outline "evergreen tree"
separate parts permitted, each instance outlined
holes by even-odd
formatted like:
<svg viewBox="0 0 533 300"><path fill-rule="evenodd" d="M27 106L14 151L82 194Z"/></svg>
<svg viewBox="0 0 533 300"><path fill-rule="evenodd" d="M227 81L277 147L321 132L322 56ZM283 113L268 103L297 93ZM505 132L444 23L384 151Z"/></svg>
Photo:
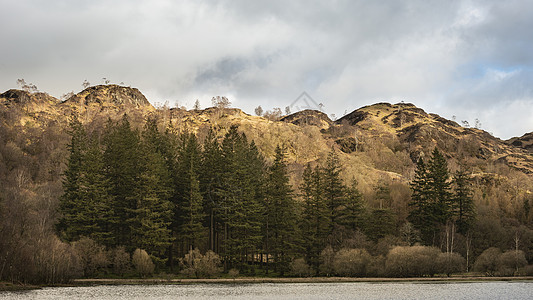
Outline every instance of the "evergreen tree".
<svg viewBox="0 0 533 300"><path fill-rule="evenodd" d="M178 153L178 166L179 174L177 187L179 196L176 206L176 212L179 226L178 231L180 239L183 243L182 254L186 253L195 248L205 248L206 229L203 225L204 218L203 199L200 189L200 184L198 179L198 175L201 161L201 151L196 136L192 133L183 133L180 138L181 144Z"/></svg>
<svg viewBox="0 0 533 300"><path fill-rule="evenodd" d="M219 254L218 239L223 227L221 216L223 210L221 210L222 201L219 193L222 189L222 181L224 168L223 163L223 157L220 145L211 127L204 141L199 172L200 189L204 200L204 206L206 218L205 223L209 230L209 249Z"/></svg>
<svg viewBox="0 0 533 300"><path fill-rule="evenodd" d="M365 207L364 207L362 195L357 188L357 182L354 177L350 186L346 188L346 210L345 217L343 221L343 225L348 229L354 232L358 230L363 230L364 223L365 217Z"/></svg>
<svg viewBox="0 0 533 300"><path fill-rule="evenodd" d="M82 192L81 199L85 206L80 212L87 215L87 220L85 227L89 233L84 235L101 244L107 246L113 245L114 239L112 229L116 222L114 214L114 210L112 204L112 199L109 193L109 183L103 172L104 167L103 158L103 154L97 141L94 138L90 143L89 147L84 157L84 173L82 179Z"/></svg>
<svg viewBox="0 0 533 300"><path fill-rule="evenodd" d="M452 211L451 209L452 195L450 191L451 190L447 163L444 157L436 147L432 153L432 157L428 163L428 170L427 177L430 190L430 197L433 209L433 214L435 218L435 221L441 224L446 224L446 222L451 216Z"/></svg>
<svg viewBox="0 0 533 300"><path fill-rule="evenodd" d="M441 226L445 224L452 216L452 211L451 207L452 199L452 195L450 189L449 175L446 160L439 151L435 148L429 161L427 167L424 163L422 159L419 159L414 180L411 184L413 193L409 204L412 208L410 213L408 219L415 227L421 231L423 241L429 245L434 245Z"/></svg>
<svg viewBox="0 0 533 300"><path fill-rule="evenodd" d="M455 215L458 228L458 232L462 234L466 234L469 230L475 218L475 206L473 202L472 194L471 190L469 186L469 179L467 174L463 171L457 171L454 176L455 192L453 200L454 200L453 205L454 215Z"/></svg>
<svg viewBox="0 0 533 300"><path fill-rule="evenodd" d="M275 156L273 164L269 169L267 179L265 200L266 204L266 212L264 244L267 254L271 255L274 261L274 270L279 271L282 275L289 270L290 262L297 249L297 205L292 196L292 190L289 183L289 177L285 160L285 151L278 145L275 151Z"/></svg>
<svg viewBox="0 0 533 300"><path fill-rule="evenodd" d="M328 209L329 221L329 230L328 234L332 233L335 227L341 225L346 217L346 196L345 187L340 177L341 169L338 156L333 148L328 155L325 166L320 173L316 173L316 175L321 175L322 182L320 188L321 190Z"/></svg>
<svg viewBox="0 0 533 300"><path fill-rule="evenodd" d="M134 226L133 222L136 216L135 211L137 207L138 196L140 188L139 184L141 172L141 164L143 160L140 149L140 138L138 132L132 129L127 115L124 115L118 123L114 125L110 119L106 129L106 134L104 138L104 156L105 174L110 186L110 194L113 200L113 205L116 221L114 228L115 246L124 245L128 250L133 251L135 247L132 242L131 228Z"/></svg>
<svg viewBox="0 0 533 300"><path fill-rule="evenodd" d="M330 227L330 222L331 218L328 209L327 204L324 200L323 196L322 181L322 173L319 167L312 169L308 163L303 175L303 182L300 188L303 200L304 209L302 215L302 221L301 225L303 238L303 246L307 263L318 273L320 264L320 254L326 245L326 239L329 233Z"/></svg>
<svg viewBox="0 0 533 300"><path fill-rule="evenodd" d="M225 168L223 175L221 188L218 196L222 198L221 213L224 226L223 251L225 266L238 264L242 266L249 254L254 254L261 241L261 223L263 207L261 203L262 177L264 162L257 149L253 143L249 145L244 134L239 134L236 126L232 126L223 141L222 146L223 160Z"/></svg>
<svg viewBox="0 0 533 300"><path fill-rule="evenodd" d="M69 134L71 137L71 141L67 146L70 155L68 160L67 167L64 173L63 188L64 192L60 199L59 208L60 217L56 227L61 238L67 241L73 241L78 240L81 236L90 233L85 229L80 227L80 223L85 223L85 218L82 213L85 204L82 201L82 178L84 157L88 147L87 135L83 126L76 116L73 116L70 121L70 127Z"/></svg>
<svg viewBox="0 0 533 300"><path fill-rule="evenodd" d="M140 145L140 156L141 160L139 166L138 185L135 191L136 204L134 208L130 209L133 213L132 219L128 220L131 225L132 237L133 245L137 248L146 250L156 262L161 263L165 262L167 258L165 253L172 241L172 236L170 226L173 215L172 205L170 199L172 192L170 176L169 171L160 150L162 136L155 125L155 121L148 121L145 126Z"/></svg>

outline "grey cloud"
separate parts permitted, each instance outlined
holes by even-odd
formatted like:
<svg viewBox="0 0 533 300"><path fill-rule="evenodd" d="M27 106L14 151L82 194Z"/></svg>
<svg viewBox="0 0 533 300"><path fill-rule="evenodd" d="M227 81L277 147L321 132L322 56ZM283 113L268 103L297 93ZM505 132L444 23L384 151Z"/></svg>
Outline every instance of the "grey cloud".
<svg viewBox="0 0 533 300"><path fill-rule="evenodd" d="M331 2L317 1L178 1L14 1L6 0L0 12L0 90L12 88L17 78L23 77L56 96L71 90L78 91L84 78L95 84L105 77L140 88L152 102L177 102L191 105L198 98L205 107L213 95L231 96L234 104L251 113L258 104L267 109L289 105L302 91L307 91L312 97L325 104L326 111L337 115L377 101L409 101L427 110L448 116L455 115L471 118L474 111L487 127L509 129L493 130L495 134L506 137L533 130L530 116L518 124L508 122L500 124L499 118L491 118L494 108L501 108L504 102L509 114L520 114L533 100L531 90L533 45L528 32L532 26L533 3L526 1L356 1L340 0ZM508 75L496 82L491 76Z"/></svg>

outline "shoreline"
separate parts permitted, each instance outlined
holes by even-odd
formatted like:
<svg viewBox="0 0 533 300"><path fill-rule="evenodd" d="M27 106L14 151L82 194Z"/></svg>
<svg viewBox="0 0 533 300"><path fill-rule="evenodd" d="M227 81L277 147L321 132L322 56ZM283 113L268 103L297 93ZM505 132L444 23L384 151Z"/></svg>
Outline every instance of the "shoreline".
<svg viewBox="0 0 533 300"><path fill-rule="evenodd" d="M252 277L232 278L185 279L164 279L158 278L136 279L76 279L71 283L76 286L81 285L126 285L130 284L134 285L143 284L244 284L267 283L346 283L354 282L371 283L418 282L422 283L427 282L465 282L488 281L533 281L533 276L501 277L467 276L461 276L459 277L429 277L407 278L375 278L367 277L363 278L353 277L314 277L304 278L300 277L296 278L256 278Z"/></svg>
<svg viewBox="0 0 533 300"><path fill-rule="evenodd" d="M214 278L194 279L190 278L174 279L155 278L121 279L94 278L84 279L74 279L71 283L51 285L30 285L18 284L7 282L0 282L0 292L19 291L38 289L46 287L72 287L102 285L183 285L206 284L250 284L273 283L373 283L440 283L463 282L502 281L529 281L533 282L533 276L501 277L467 276L453 276L451 277L426 277L404 278L392 278L382 277L378 278L366 277L312 277L278 278L274 277L266 278L249 277L229 278Z"/></svg>

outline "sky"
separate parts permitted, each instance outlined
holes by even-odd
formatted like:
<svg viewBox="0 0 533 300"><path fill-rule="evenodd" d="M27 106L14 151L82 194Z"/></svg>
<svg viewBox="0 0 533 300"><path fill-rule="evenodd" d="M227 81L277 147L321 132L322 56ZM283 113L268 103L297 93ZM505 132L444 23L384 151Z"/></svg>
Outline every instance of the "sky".
<svg viewBox="0 0 533 300"><path fill-rule="evenodd" d="M71 91L80 92L85 79L93 85L102 84L104 77L113 83L139 88L153 105L184 106L191 109L197 98L202 107L210 106L212 96L226 96L237 107L252 115L259 104L265 111L293 105L292 112L303 105L303 100L295 101L304 91L334 119L361 107L379 102L397 103L403 101L458 122L468 121L472 127L477 119L481 128L504 140L533 130L533 0L434 1L430 0L413 1L385 0L279 1L223 0L219 1L97 0L0 0L0 92L17 87L17 79L21 79L58 98Z"/></svg>

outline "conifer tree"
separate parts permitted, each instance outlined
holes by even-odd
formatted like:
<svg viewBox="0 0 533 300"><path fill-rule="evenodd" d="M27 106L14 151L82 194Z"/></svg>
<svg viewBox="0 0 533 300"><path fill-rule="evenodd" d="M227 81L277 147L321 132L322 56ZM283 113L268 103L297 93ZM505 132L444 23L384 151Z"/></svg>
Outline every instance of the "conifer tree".
<svg viewBox="0 0 533 300"><path fill-rule="evenodd" d="M178 231L180 239L183 243L182 255L195 248L205 248L206 229L203 224L204 219L203 198L200 190L200 186L198 176L201 160L201 151L196 136L192 133L183 133L180 137L181 144L178 153L178 168L180 176L177 179L177 186L179 197L176 206L176 212L179 226Z"/></svg>
<svg viewBox="0 0 533 300"><path fill-rule="evenodd" d="M364 223L365 217L365 208L362 200L362 195L357 188L357 181L353 178L350 186L346 188L346 208L345 217L342 224L347 228L354 232L358 230L363 230Z"/></svg>
<svg viewBox="0 0 533 300"><path fill-rule="evenodd" d="M331 219L326 202L323 197L322 178L322 172L318 166L313 170L309 163L303 173L303 182L300 188L304 206L302 216L302 221L301 225L303 238L303 247L305 250L305 257L307 262L315 271L318 274L320 263L320 254L326 245L326 238L329 233Z"/></svg>
<svg viewBox="0 0 533 300"><path fill-rule="evenodd" d="M105 174L110 186L110 194L113 200L113 206L116 220L116 224L114 227L115 245L123 245L129 250L133 251L135 247L132 242L132 235L131 230L135 216L135 209L137 209L140 177L141 173L141 163L143 160L140 149L140 138L138 132L132 129L126 113L116 125L109 119L106 130L106 134L104 138L104 154Z"/></svg>
<svg viewBox="0 0 533 300"><path fill-rule="evenodd" d="M249 254L254 254L262 240L261 231L262 207L259 201L262 179L263 160L254 144L249 145L244 134L239 134L236 126L232 126L223 141L222 146L223 160L225 168L223 175L221 189L218 193L222 200L221 209L221 214L224 226L223 251L225 266L238 264L242 266Z"/></svg>
<svg viewBox="0 0 533 300"><path fill-rule="evenodd" d="M71 137L71 141L67 146L70 155L68 160L67 167L64 173L63 188L64 192L60 199L59 207L60 217L56 226L59 233L60 237L67 241L73 241L77 240L83 235L89 234L85 229L80 228L80 224L84 222L84 216L82 215L84 204L82 201L82 178L84 157L88 147L87 135L83 126L75 114L70 121L70 128L69 133Z"/></svg>
<svg viewBox="0 0 533 300"><path fill-rule="evenodd" d="M298 231L297 224L297 205L292 195L292 190L289 183L289 177L285 160L285 151L278 145L275 151L275 156L273 164L268 171L265 200L266 204L264 228L265 235L264 242L266 252L272 256L274 261L274 270L279 271L282 275L289 270L290 261L298 247L297 235Z"/></svg>
<svg viewBox="0 0 533 300"><path fill-rule="evenodd" d="M139 145L140 156L141 160L139 164L138 185L135 191L136 202L134 207L130 209L133 213L132 218L128 221L131 225L132 236L132 240L134 247L146 250L155 261L161 264L165 262L167 258L165 253L172 241L172 236L170 226L173 215L172 205L170 199L172 192L170 176L167 166L159 148L163 135L160 134L154 121L145 123L145 128L142 134L142 139Z"/></svg>
<svg viewBox="0 0 533 300"><path fill-rule="evenodd" d="M335 227L341 225L346 217L346 200L345 196L346 194L345 187L340 177L341 168L338 157L333 147L331 151L328 155L325 166L322 170L322 172L316 174L317 176L320 174L322 178L321 188L323 191L323 196L328 209L328 214L330 218L329 225L330 226L328 234L332 233Z"/></svg>
<svg viewBox="0 0 533 300"><path fill-rule="evenodd" d="M199 172L200 189L204 200L204 206L206 218L205 223L209 230L209 249L215 252L219 253L218 238L223 228L221 217L221 205L222 201L219 193L222 189L223 168L223 158L219 143L213 130L211 127L204 141Z"/></svg>
<svg viewBox="0 0 533 300"><path fill-rule="evenodd" d="M454 175L454 181L455 189L453 207L453 212L456 219L457 224L458 228L458 232L462 234L466 234L469 230L475 218L475 206L473 202L472 194L471 190L469 186L469 179L467 174L463 171L457 171Z"/></svg>

